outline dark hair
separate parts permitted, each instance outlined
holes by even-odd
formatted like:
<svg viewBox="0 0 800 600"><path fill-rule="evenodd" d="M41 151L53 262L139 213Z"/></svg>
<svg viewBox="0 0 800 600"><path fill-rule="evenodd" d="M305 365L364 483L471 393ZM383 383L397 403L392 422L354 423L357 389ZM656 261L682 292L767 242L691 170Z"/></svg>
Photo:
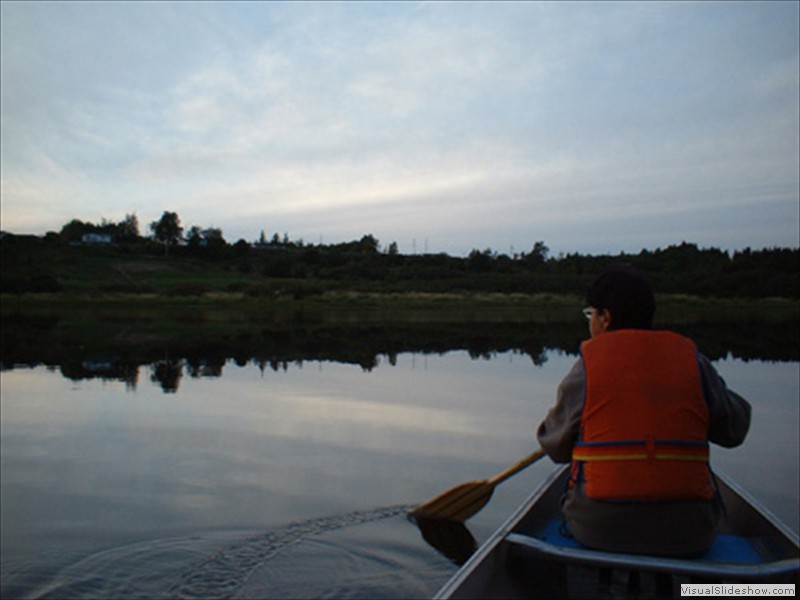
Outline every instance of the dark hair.
<svg viewBox="0 0 800 600"><path fill-rule="evenodd" d="M588 288L586 299L590 306L600 310L608 309L612 316L610 329L614 330L623 329L651 329L655 310L655 298L651 286L642 276L632 269L626 266L613 266L604 271Z"/></svg>

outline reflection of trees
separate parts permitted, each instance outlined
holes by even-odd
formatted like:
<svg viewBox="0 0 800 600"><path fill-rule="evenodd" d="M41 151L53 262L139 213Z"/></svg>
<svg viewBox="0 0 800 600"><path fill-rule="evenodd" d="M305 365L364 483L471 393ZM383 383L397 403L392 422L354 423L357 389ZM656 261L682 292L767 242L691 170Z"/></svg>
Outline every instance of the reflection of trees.
<svg viewBox="0 0 800 600"><path fill-rule="evenodd" d="M544 366L548 359L546 349L542 348L538 352L532 351L528 352L534 365L538 367Z"/></svg>
<svg viewBox="0 0 800 600"><path fill-rule="evenodd" d="M286 371L288 369L288 365L287 361L273 360L267 360L263 358L253 359L254 364L258 366L262 374L269 368L274 372L282 371Z"/></svg>
<svg viewBox="0 0 800 600"><path fill-rule="evenodd" d="M746 361L754 360L784 362L800 362L800 337L797 323L759 323L746 321L735 323L691 323L674 327L674 330L693 339L701 352L713 360L725 358L729 356Z"/></svg>
<svg viewBox="0 0 800 600"><path fill-rule="evenodd" d="M186 365L189 376L193 378L210 377L220 377L224 366L228 359L223 356L217 355L205 359L193 356L186 359Z"/></svg>
<svg viewBox="0 0 800 600"><path fill-rule="evenodd" d="M95 379L124 381L128 389L135 390L138 382L139 366L135 364L124 363L113 360L87 360L81 362L67 361L60 365L60 371L65 378L75 381Z"/></svg>
<svg viewBox="0 0 800 600"><path fill-rule="evenodd" d="M302 366L304 362L334 362L357 365L368 372L383 361L395 366L399 354L441 354L451 351L466 351L475 359L490 358L500 353L513 352L529 356L535 366L544 365L551 350L577 356L581 341L587 337L586 324L578 319L568 323L520 322L359 322L293 320L232 323L225 329L204 331L205 323L194 321L170 335L154 333L137 337L114 331L132 331L131 323L110 321L101 336L94 322L72 321L65 317L22 320L20 325L3 320L1 367L5 369L21 365L45 364L59 369L64 376L72 380L91 379L118 380L135 389L140 365L150 365L151 377L167 393L176 392L184 373L192 378L221 376L225 365L232 361L237 365L255 364L263 371L286 371L290 365ZM743 360L800 361L800 340L797 321L774 323L741 321L720 323L689 322L676 325L673 329L694 339L702 352L714 360L730 356Z"/></svg>
<svg viewBox="0 0 800 600"><path fill-rule="evenodd" d="M160 383L162 388L165 393L175 393L178 389L180 380L183 374L183 360L167 359L158 362L152 365L151 381Z"/></svg>

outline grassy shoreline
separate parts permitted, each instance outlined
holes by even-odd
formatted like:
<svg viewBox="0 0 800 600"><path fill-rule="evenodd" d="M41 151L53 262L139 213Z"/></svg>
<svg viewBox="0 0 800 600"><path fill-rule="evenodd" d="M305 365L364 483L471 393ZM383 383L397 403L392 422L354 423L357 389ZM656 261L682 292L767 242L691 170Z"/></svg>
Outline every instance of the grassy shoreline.
<svg viewBox="0 0 800 600"><path fill-rule="evenodd" d="M479 357L497 351L519 350L540 361L548 348L574 354L588 332L581 310L585 302L580 296L547 294L423 293L388 294L332 292L300 299L287 296L267 298L232 294L210 294L194 297L108 295L2 296L0 357L5 364L72 364L79 376L81 361L104 360L138 364L153 363L167 356L188 357L195 361L236 359L239 363L256 360L279 364L309 360L328 360L358 364L367 369L376 365L380 355L393 356L402 352L442 352L464 348ZM797 360L800 325L800 304L796 300L768 299L757 300L715 299L683 296L661 296L654 327L675 330L694 339L707 356L719 358L729 355L768 360Z"/></svg>
<svg viewBox="0 0 800 600"><path fill-rule="evenodd" d="M531 294L514 293L456 292L442 293L415 292L393 293L346 291L328 291L323 293L304 297L277 294L267 297L253 297L241 292L211 292L197 295L131 294L120 293L90 294L71 293L0 295L0 314L5 317L14 313L47 310L94 309L146 310L151 309L205 309L227 311L339 311L424 312L441 314L490 311L522 316L528 311L537 314L545 313L554 317L560 314L569 319L586 303L581 295L545 293ZM762 317L769 320L800 320L800 300L789 298L729 298L703 297L680 294L657 295L657 317L679 318L683 315L701 315L708 317L718 314L724 321L733 317Z"/></svg>

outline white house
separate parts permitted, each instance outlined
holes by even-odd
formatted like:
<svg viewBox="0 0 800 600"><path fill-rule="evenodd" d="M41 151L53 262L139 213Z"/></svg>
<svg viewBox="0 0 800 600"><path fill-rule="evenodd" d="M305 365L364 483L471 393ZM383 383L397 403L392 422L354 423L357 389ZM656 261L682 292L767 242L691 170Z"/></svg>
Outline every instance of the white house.
<svg viewBox="0 0 800 600"><path fill-rule="evenodd" d="M112 244L113 240L112 236L107 234L91 233L87 233L82 236L82 243L89 245L108 245Z"/></svg>

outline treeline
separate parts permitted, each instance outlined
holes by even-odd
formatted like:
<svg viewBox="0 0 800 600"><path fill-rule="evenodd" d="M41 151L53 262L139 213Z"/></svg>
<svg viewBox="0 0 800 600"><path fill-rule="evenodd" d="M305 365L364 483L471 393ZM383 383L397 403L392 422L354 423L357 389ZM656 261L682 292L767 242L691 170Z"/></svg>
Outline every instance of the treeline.
<svg viewBox="0 0 800 600"><path fill-rule="evenodd" d="M331 286L369 291L397 292L420 291L426 292L483 291L510 293L581 293L595 275L611 264L625 263L647 275L657 292L726 297L800 297L800 250L796 248L743 249L731 253L715 248L702 248L686 242L654 250L642 249L638 254L596 255L569 254L552 257L544 241L533 242L530 250L509 255L489 249L471 251L467 257L455 257L445 254L401 254L395 241L384 246L369 233L358 240L332 244L310 244L276 233L269 237L262 231L259 239L251 242L241 239L230 245L219 228L194 226L185 231L176 212L165 212L160 220L149 224L150 236L141 236L137 216L128 214L120 223L105 221L98 225L73 219L59 231L28 242L55 248L102 244L121 256L144 255L203 260L238 274L239 281L227 284L231 291L258 290L267 281L295 282L295 289L322 292ZM16 236L3 236L3 270L13 272L15 266L32 265ZM27 284L3 276L2 292L57 291L57 273L49 273L51 284ZM47 265L37 264L25 273L48 272ZM104 235L103 240L86 234Z"/></svg>

